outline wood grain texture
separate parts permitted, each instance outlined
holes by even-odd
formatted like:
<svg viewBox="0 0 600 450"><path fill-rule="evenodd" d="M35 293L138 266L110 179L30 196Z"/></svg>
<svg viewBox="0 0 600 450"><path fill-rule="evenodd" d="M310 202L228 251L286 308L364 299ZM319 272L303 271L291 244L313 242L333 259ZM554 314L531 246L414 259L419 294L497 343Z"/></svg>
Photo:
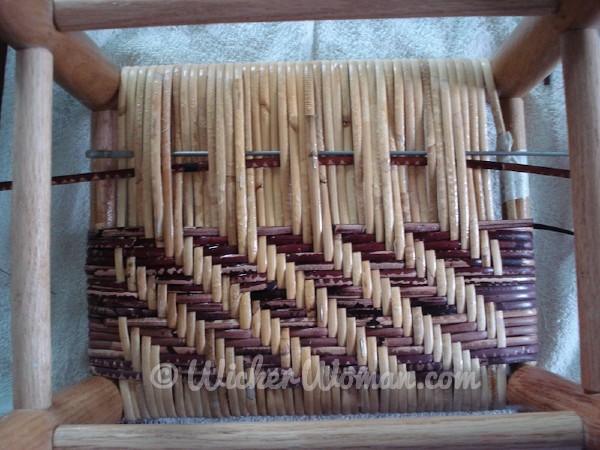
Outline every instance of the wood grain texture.
<svg viewBox="0 0 600 450"><path fill-rule="evenodd" d="M118 389L114 383L101 377L94 377L58 393L54 398L53 407L48 410L39 411L29 410L20 410L12 412L0 420L0 440L2 447L13 450L46 449L51 449L53 431L58 425L74 423L99 424L113 424L119 421L122 415L122 405Z"/></svg>
<svg viewBox="0 0 600 450"><path fill-rule="evenodd" d="M492 66L497 89L500 97L521 97L526 94L539 82L551 72L560 59L560 35L566 30L582 28L589 26L597 26L600 18L600 2L587 0L560 0L558 10L550 16L524 18L513 32L505 41L492 60Z"/></svg>
<svg viewBox="0 0 600 450"><path fill-rule="evenodd" d="M596 29L568 31L562 38L563 68L565 86L569 141L570 167L572 175L572 203L574 220L580 337L582 386L586 392L600 393L600 354L597 343L597 331L600 326L600 311L597 300L600 296L600 286L597 281L600 276L600 259L598 231L600 220L600 177L600 157L598 153L600 146L600 38Z"/></svg>
<svg viewBox="0 0 600 450"><path fill-rule="evenodd" d="M62 33L57 31L53 23L52 12L53 6L51 0L7 0L0 3L0 38L14 48L44 47L50 50L54 57L54 72L56 80L64 89L91 109L106 109L114 99L119 83L119 73L117 67L111 63L85 33Z"/></svg>
<svg viewBox="0 0 600 450"><path fill-rule="evenodd" d="M600 423L598 419L598 411L600 411L600 400L597 396L585 394L581 386L540 368L524 366L516 371L509 380L507 392L508 401L512 404L525 406L540 411L574 411L582 417L584 423L586 438L586 447L591 448L600 448Z"/></svg>
<svg viewBox="0 0 600 450"><path fill-rule="evenodd" d="M0 437L3 448L18 450L34 449L47 450L53 449L52 442L53 432L57 424L51 412L44 410L17 410L7 415L0 420Z"/></svg>
<svg viewBox="0 0 600 450"><path fill-rule="evenodd" d="M339 448L341 443L347 448L460 448L480 448L483 442L486 448L550 448L581 447L583 436L580 417L570 412L456 417L426 417L401 420L397 419L363 420L337 420L294 422L264 422L258 426L254 423L216 423L209 426L195 425L169 425L59 426L54 435L54 446L61 447L143 448L148 449L171 448L194 448L201 442L204 448L256 448L271 449L280 448L284 441L287 448Z"/></svg>
<svg viewBox="0 0 600 450"><path fill-rule="evenodd" d="M511 133L514 141L513 150L527 149L526 131L524 102L522 98L502 98L500 102L503 115L506 126L506 130ZM529 205L529 197L525 198L520 198L513 200L508 200L504 202L503 207L505 214L508 219L517 219L530 218L531 216Z"/></svg>
<svg viewBox="0 0 600 450"><path fill-rule="evenodd" d="M208 23L262 22L283 21L351 19L372 19L412 17L485 16L521 16L550 14L556 9L556 0L531 0L527 1L511 0L496 2L485 0L411 0L402 2L386 0L336 0L327 2L313 1L283 1L257 0L250 2L243 0L230 0L226 2L218 0L179 0L167 2L159 0L131 0L127 1L87 0L56 0L54 14L55 22L60 30L67 31L109 28L122 28L146 26L203 24Z"/></svg>
<svg viewBox="0 0 600 450"><path fill-rule="evenodd" d="M102 180L91 184L91 210L90 227L93 228L101 227L103 228L116 226L116 180ZM117 150L117 111L113 110L106 110L92 113L91 134L91 148L95 150ZM91 168L94 172L117 169L117 160L108 158L106 159L92 159Z"/></svg>
<svg viewBox="0 0 600 450"><path fill-rule="evenodd" d="M121 398L117 385L113 382L102 377L92 376L87 380L63 390L54 396L50 412L54 415L57 425L62 424L114 424L120 421L122 417L123 409Z"/></svg>
<svg viewBox="0 0 600 450"><path fill-rule="evenodd" d="M13 403L15 409L45 409L51 405L51 375L50 300L50 230L51 174L52 54L44 48L35 48L17 51L15 83L15 108L13 152L13 190L10 233L12 274L11 281L13 372Z"/></svg>

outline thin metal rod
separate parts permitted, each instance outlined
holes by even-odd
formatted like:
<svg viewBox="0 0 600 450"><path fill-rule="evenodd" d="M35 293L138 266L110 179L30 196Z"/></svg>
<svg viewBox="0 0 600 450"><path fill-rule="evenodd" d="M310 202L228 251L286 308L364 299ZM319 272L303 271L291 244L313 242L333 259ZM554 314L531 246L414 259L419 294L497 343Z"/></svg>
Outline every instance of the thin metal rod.
<svg viewBox="0 0 600 450"><path fill-rule="evenodd" d="M85 152L85 156L91 159L110 159L131 158L135 155L132 151L122 150L96 150L92 149Z"/></svg>
<svg viewBox="0 0 600 450"><path fill-rule="evenodd" d="M484 152L478 151L469 151L465 152L467 156L480 156L484 157L493 156L520 156L543 157L567 157L570 155L566 152L542 151L527 151L511 152L489 151ZM85 155L89 158L129 158L133 157L133 153L128 151L120 150L109 151L93 150L88 150ZM180 151L172 153L172 157L208 157L208 151ZM398 157L427 156L427 152L423 151L397 151L389 153L391 157ZM280 151L274 150L272 151L247 151L245 156L256 157L272 157L280 155ZM318 152L318 156L352 156L354 152L345 150L335 150L333 151L324 151Z"/></svg>
<svg viewBox="0 0 600 450"><path fill-rule="evenodd" d="M174 157L204 157L208 156L208 151L178 151L176 152L172 152L171 156Z"/></svg>
<svg viewBox="0 0 600 450"><path fill-rule="evenodd" d="M502 152L497 151L469 151L465 152L467 156L518 156L547 157L567 157L570 155L566 152L537 151ZM427 156L427 152L423 151L397 151L390 152L390 156L394 157ZM345 150L334 150L332 151L325 151L317 152L318 156L352 156L354 152ZM182 151L172 153L173 157L190 156L208 156L208 151ZM279 156L280 151L247 151L246 156Z"/></svg>
<svg viewBox="0 0 600 450"><path fill-rule="evenodd" d="M172 153L172 157L204 157L208 156L208 151L178 151ZM267 156L271 157L280 155L280 151L245 151L246 156Z"/></svg>
<svg viewBox="0 0 600 450"><path fill-rule="evenodd" d="M464 153L468 156L520 156L543 157L569 157L568 152L537 151L516 151L508 152L490 151L484 152L468 151Z"/></svg>

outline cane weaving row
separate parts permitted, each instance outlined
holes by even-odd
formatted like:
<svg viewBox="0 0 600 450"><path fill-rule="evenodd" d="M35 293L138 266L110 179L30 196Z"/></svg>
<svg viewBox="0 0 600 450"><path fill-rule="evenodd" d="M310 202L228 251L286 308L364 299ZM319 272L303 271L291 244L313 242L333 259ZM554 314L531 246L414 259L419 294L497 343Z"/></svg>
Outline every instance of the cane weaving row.
<svg viewBox="0 0 600 450"><path fill-rule="evenodd" d="M90 234L87 265L90 324L90 361L93 372L119 380L127 419L159 417L315 414L485 409L503 406L508 365L537 359L535 276L532 235L529 222L495 220L488 171L467 168L466 150L487 151L486 100L491 106L497 133L505 132L488 62L473 60L386 61L159 66L123 68L119 102L119 148L134 151L134 158L121 164L135 169L135 179L117 181L116 228L94 230ZM424 386L429 379L472 373L473 385L464 390L451 381L450 388ZM211 382L236 376L249 386L199 387L204 367ZM416 166L392 152L427 151L427 166ZM195 163L193 172L171 172L173 163ZM171 156L177 151L202 151L196 156ZM270 377L278 387L253 385ZM384 387L386 378L408 382ZM349 381L349 385L326 388L333 381ZM357 374L373 375L361 386Z"/></svg>

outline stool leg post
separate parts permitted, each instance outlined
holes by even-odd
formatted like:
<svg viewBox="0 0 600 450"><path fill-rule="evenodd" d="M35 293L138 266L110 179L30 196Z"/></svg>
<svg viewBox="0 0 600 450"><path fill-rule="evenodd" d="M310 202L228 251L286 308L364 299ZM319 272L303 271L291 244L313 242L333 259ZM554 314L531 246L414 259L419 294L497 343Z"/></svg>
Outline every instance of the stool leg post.
<svg viewBox="0 0 600 450"><path fill-rule="evenodd" d="M600 448L600 420L598 420L598 411L600 411L600 398L594 395L587 395L578 384L537 367L529 367L525 366L517 370L511 377L508 384L507 397L510 403L516 405L523 405L538 411L574 411L582 418L585 436L586 448L595 449Z"/></svg>
<svg viewBox="0 0 600 450"><path fill-rule="evenodd" d="M50 259L51 141L53 65L52 53L42 47L17 51L16 72L13 164L12 219L11 223L12 305L13 391L14 395L13 404L15 409L46 409L52 404L50 317Z"/></svg>
<svg viewBox="0 0 600 450"><path fill-rule="evenodd" d="M597 333L600 328L600 242L599 226L600 222L600 38L596 29L583 29L566 32L562 37L562 51L568 125L575 240L581 356L581 376L583 389L589 393L600 393L600 352L597 341Z"/></svg>
<svg viewBox="0 0 600 450"><path fill-rule="evenodd" d="M501 106L507 131L510 131L514 140L513 151L527 149L526 136L524 102L522 98L517 97L513 98L504 98L500 99ZM505 212L505 216L509 219L520 219L531 218L529 203L529 197L523 197L504 201L503 208Z"/></svg>
<svg viewBox="0 0 600 450"><path fill-rule="evenodd" d="M110 228L116 226L116 186L117 182L114 180L103 180L91 183L91 209L90 228L94 229L98 227L105 228ZM92 112L91 135L91 148L95 150L113 150L117 149L117 110L104 110ZM91 163L91 168L93 172L117 169L117 162L113 159L93 159Z"/></svg>

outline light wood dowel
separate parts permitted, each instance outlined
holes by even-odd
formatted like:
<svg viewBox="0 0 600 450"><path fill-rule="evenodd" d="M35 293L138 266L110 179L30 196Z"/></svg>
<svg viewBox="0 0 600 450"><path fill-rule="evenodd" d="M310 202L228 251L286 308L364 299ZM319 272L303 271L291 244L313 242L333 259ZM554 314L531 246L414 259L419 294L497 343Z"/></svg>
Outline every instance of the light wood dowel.
<svg viewBox="0 0 600 450"><path fill-rule="evenodd" d="M116 189L117 181L113 180L102 180L91 184L91 212L90 227L93 228L99 227L108 228L116 226ZM95 150L117 150L117 110L106 110L92 113L91 136L91 148ZM117 161L114 159L93 159L91 166L92 171L101 171L117 169Z"/></svg>
<svg viewBox="0 0 600 450"><path fill-rule="evenodd" d="M93 110L100 110L112 108L116 103L116 98L119 82L119 69L110 61L87 35L81 32L73 33L64 33L54 32L55 40L49 40L47 46L54 55L54 70L56 82L85 106Z"/></svg>
<svg viewBox="0 0 600 450"><path fill-rule="evenodd" d="M63 33L56 30L53 19L53 4L51 0L5 0L0 3L0 38L16 49L43 47L49 49L54 57L54 72L56 81L68 92L88 107L94 110L109 109L115 100L119 84L119 69L111 63L96 45L85 33L77 32Z"/></svg>
<svg viewBox="0 0 600 450"><path fill-rule="evenodd" d="M361 0L350 5L346 0L338 0L323 2L313 0L301 2L286 0L273 3L271 0L261 0L250 2L239 0L224 2L220 0L179 0L167 2L160 0L121 0L117 1L99 0L55 0L55 20L59 29L67 31L108 28L121 28L147 26L216 23L317 20L380 18L472 16L520 16L549 14L555 10L556 2L552 0L506 0L502 2L491 2L487 0L406 0L399 3L388 0Z"/></svg>
<svg viewBox="0 0 600 450"><path fill-rule="evenodd" d="M52 414L46 410L17 410L0 419L0 436L4 448L10 448L16 450L25 450L33 448L44 450L51 450L53 447L52 443L53 431L57 425Z"/></svg>
<svg viewBox="0 0 600 450"><path fill-rule="evenodd" d="M511 132L514 142L512 151L527 149L524 102L522 98L502 98L500 102L503 115L506 126L506 130ZM529 205L529 197L504 201L503 205L507 219L522 219L531 217Z"/></svg>
<svg viewBox="0 0 600 450"><path fill-rule="evenodd" d="M121 420L123 409L121 398L118 388L113 381L99 376L94 376L80 383L63 390L54 396L50 411L56 418L57 424L114 424Z"/></svg>
<svg viewBox="0 0 600 450"><path fill-rule="evenodd" d="M13 189L10 233L12 274L11 280L13 371L13 404L15 409L45 409L51 405L52 386L50 320L50 234L52 107L52 55L47 49L36 48L17 51L16 72L13 159Z"/></svg>
<svg viewBox="0 0 600 450"><path fill-rule="evenodd" d="M48 410L41 411L21 410L12 412L0 420L0 440L2 447L13 450L52 449L52 435L54 430L58 425L75 423L82 424L115 424L122 418L122 404L118 388L112 381L101 377L91 377L90 379L68 388L54 396L53 407Z"/></svg>
<svg viewBox="0 0 600 450"><path fill-rule="evenodd" d="M572 185L572 203L574 222L577 277L581 359L581 379L584 390L593 393L600 393L600 353L597 342L597 333L600 326L600 308L597 303L600 296L600 285L597 281L600 277L600 257L598 231L600 220L600 176L600 156L598 152L600 145L600 37L595 29L569 31L563 36L562 44L567 116L569 132L569 148Z"/></svg>
<svg viewBox="0 0 600 450"><path fill-rule="evenodd" d="M529 367L525 366L516 371L509 380L507 392L507 400L514 405L521 405L540 411L573 411L580 415L584 421L587 448L600 448L600 422L597 417L600 409L600 398L593 395L586 395L580 385L537 367Z"/></svg>
<svg viewBox="0 0 600 450"><path fill-rule="evenodd" d="M581 420L576 414L569 412L559 412L459 417L431 417L407 419L353 420L334 420L299 422L266 422L257 427L255 423L212 424L208 426L188 425L172 425L60 426L54 434L54 445L60 447L101 448L194 448L200 441L205 448L280 448L283 441L297 448L339 448L340 442L345 442L348 448L445 448L480 448L483 442L486 448L526 448L530 447L559 448L582 445L583 435Z"/></svg>
<svg viewBox="0 0 600 450"><path fill-rule="evenodd" d="M551 72L560 59L560 35L566 30L590 26L597 26L600 18L600 2L587 0L562 0L557 11L552 15L541 17L525 17L504 43L492 60L492 67L499 97L522 97Z"/></svg>

